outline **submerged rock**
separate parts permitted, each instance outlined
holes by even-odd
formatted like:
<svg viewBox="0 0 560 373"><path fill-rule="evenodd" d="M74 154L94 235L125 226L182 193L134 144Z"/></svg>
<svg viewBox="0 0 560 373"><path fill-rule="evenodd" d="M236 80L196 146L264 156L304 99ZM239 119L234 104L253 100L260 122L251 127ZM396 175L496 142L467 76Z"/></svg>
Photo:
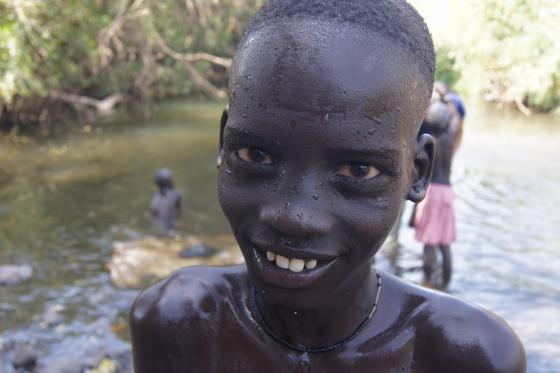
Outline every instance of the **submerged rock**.
<svg viewBox="0 0 560 373"><path fill-rule="evenodd" d="M72 358L61 358L59 359L44 365L40 365L33 373L81 373L83 369L82 364L79 360Z"/></svg>
<svg viewBox="0 0 560 373"><path fill-rule="evenodd" d="M36 366L38 357L38 353L33 350L29 347L21 347L15 354L11 360L11 363L15 369L21 369L26 371L30 371Z"/></svg>
<svg viewBox="0 0 560 373"><path fill-rule="evenodd" d="M183 258L194 258L196 257L207 258L217 254L220 250L218 249L201 243L190 246L185 247L184 249L179 252L179 256Z"/></svg>
<svg viewBox="0 0 560 373"><path fill-rule="evenodd" d="M243 257L232 235L222 235L211 237L195 237L191 236L179 239L151 236L114 243L112 259L108 265L112 280L118 287L143 287L148 283L166 276L182 267L197 265L230 265L243 263Z"/></svg>
<svg viewBox="0 0 560 373"><path fill-rule="evenodd" d="M31 277L33 272L32 266L27 265L0 265L0 286L15 285Z"/></svg>

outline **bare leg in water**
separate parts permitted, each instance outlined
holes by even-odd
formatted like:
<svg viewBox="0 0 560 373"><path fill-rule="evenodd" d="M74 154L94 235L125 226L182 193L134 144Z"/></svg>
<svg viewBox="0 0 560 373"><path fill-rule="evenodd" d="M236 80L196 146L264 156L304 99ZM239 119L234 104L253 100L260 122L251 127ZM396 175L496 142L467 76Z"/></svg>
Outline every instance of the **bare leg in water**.
<svg viewBox="0 0 560 373"><path fill-rule="evenodd" d="M426 245L424 247L423 263L424 279L424 286L433 286L432 279L433 267L436 257L436 246Z"/></svg>
<svg viewBox="0 0 560 373"><path fill-rule="evenodd" d="M439 247L442 254L443 262L442 264L443 268L443 278L442 289L448 288L447 287L451 279L452 271L452 258L451 254L450 247L449 245L440 245Z"/></svg>

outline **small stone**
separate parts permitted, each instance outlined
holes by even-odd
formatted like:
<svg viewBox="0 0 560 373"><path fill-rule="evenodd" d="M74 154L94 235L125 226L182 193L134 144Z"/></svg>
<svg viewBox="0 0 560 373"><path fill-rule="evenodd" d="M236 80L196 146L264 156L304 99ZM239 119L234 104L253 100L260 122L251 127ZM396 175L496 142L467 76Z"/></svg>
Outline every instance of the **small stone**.
<svg viewBox="0 0 560 373"><path fill-rule="evenodd" d="M28 347L21 347L15 354L11 361L11 363L15 369L21 369L29 371L33 369L36 365L38 359L38 355L35 351Z"/></svg>
<svg viewBox="0 0 560 373"><path fill-rule="evenodd" d="M184 258L203 257L210 257L214 255L220 251L213 247L207 245L201 244L195 244L184 248L179 254L179 256Z"/></svg>
<svg viewBox="0 0 560 373"><path fill-rule="evenodd" d="M42 365L33 373L82 373L82 363L76 359L70 358L62 358L52 362L47 365Z"/></svg>

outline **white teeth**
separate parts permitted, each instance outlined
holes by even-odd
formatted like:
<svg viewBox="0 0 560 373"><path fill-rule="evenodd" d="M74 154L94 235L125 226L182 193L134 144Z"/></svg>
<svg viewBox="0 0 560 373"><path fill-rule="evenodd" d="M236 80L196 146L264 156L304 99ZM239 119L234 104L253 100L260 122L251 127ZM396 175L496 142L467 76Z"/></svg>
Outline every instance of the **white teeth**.
<svg viewBox="0 0 560 373"><path fill-rule="evenodd" d="M311 270L317 267L318 261L314 259L307 261L300 259L291 259L274 253L270 251L266 251L266 256L267 260L271 262L275 262L278 267L284 269L288 269L292 272L300 272L305 269Z"/></svg>
<svg viewBox="0 0 560 373"><path fill-rule="evenodd" d="M289 263L289 270L293 272L300 272L304 269L305 263L303 260L299 259L291 259Z"/></svg>
<svg viewBox="0 0 560 373"><path fill-rule="evenodd" d="M281 268L284 269L288 269L290 264L290 260L287 258L280 255L277 255L276 258L276 265Z"/></svg>
<svg viewBox="0 0 560 373"><path fill-rule="evenodd" d="M308 261L305 265L305 267L309 270L314 269L317 265L317 260L312 260Z"/></svg>

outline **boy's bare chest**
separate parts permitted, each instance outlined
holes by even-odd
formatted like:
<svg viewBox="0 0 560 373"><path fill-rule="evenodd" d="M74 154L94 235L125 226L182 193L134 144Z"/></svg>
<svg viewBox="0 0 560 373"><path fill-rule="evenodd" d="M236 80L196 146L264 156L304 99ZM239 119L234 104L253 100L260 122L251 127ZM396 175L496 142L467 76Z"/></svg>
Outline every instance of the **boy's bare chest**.
<svg viewBox="0 0 560 373"><path fill-rule="evenodd" d="M265 331L253 324L230 326L225 325L219 341L220 348L215 350L220 356L213 357L210 371L223 372L264 372L268 373L285 372L342 372L346 371L357 372L421 372L418 362L414 360L415 344L414 331L407 329L398 331L392 335L370 340L364 336L335 351L323 353L302 353L288 349L267 335Z"/></svg>

